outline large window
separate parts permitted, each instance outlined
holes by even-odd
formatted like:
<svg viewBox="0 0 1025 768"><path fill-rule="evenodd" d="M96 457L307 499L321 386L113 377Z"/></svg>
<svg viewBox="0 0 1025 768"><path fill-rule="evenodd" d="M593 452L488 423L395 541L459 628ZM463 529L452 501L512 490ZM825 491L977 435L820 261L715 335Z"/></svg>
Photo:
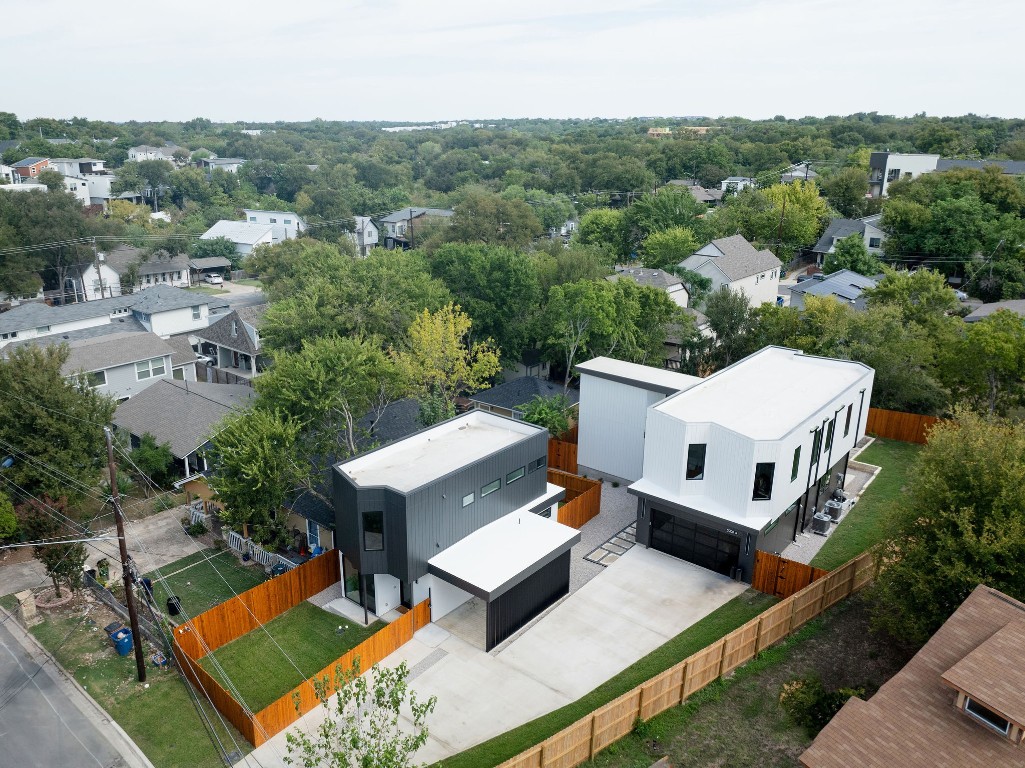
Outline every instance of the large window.
<svg viewBox="0 0 1025 768"><path fill-rule="evenodd" d="M791 483L797 479L800 462L801 448L799 445L794 451L791 476Z"/></svg>
<svg viewBox="0 0 1025 768"><path fill-rule="evenodd" d="M989 727L1004 735L1008 734L1010 727L1009 721L996 713L980 704L969 697L966 697L964 707L965 712Z"/></svg>
<svg viewBox="0 0 1025 768"><path fill-rule="evenodd" d="M501 481L502 480L498 479L485 485L481 489L480 497L482 498L498 490L501 486Z"/></svg>
<svg viewBox="0 0 1025 768"><path fill-rule="evenodd" d="M706 444L691 444L688 449L686 476L687 480L698 480L703 479L705 465L706 449Z"/></svg>
<svg viewBox="0 0 1025 768"><path fill-rule="evenodd" d="M754 480L752 500L769 500L771 496L775 464L771 463L757 463Z"/></svg>
<svg viewBox="0 0 1025 768"><path fill-rule="evenodd" d="M845 419L844 433L844 437L847 437L849 433L851 423L853 408L853 404L850 404L848 407Z"/></svg>
<svg viewBox="0 0 1025 768"><path fill-rule="evenodd" d="M164 375L166 371L165 367L164 358L154 358L149 360L137 362L136 364L137 380L141 380Z"/></svg>
<svg viewBox="0 0 1025 768"><path fill-rule="evenodd" d="M525 472L525 467L520 467L506 475L506 485L513 483L524 476Z"/></svg>
<svg viewBox="0 0 1025 768"><path fill-rule="evenodd" d="M369 551L380 551L384 549L384 530L383 511L368 511L362 513L364 545L364 550Z"/></svg>

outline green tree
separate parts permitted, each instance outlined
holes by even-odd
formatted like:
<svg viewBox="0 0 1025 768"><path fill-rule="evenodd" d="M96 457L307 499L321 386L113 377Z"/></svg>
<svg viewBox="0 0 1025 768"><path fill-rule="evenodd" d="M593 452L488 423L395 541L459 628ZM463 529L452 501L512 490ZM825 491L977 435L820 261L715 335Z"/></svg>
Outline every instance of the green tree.
<svg viewBox="0 0 1025 768"><path fill-rule="evenodd" d="M879 274L882 270L881 263L867 251L862 234L854 233L838 241L835 246L833 252L826 255L824 263L824 271L828 274L844 269L850 270L866 276Z"/></svg>
<svg viewBox="0 0 1025 768"><path fill-rule="evenodd" d="M828 218L828 210L825 202L819 195L815 182L798 181L788 184L778 184L762 190L746 189L731 197L710 218L710 227L722 237L739 233L749 240L764 244L774 244L773 249L784 263L800 249L814 243Z"/></svg>
<svg viewBox="0 0 1025 768"><path fill-rule="evenodd" d="M569 197L564 194L552 194L541 189L525 189L521 186L512 185L505 188L500 196L508 200L519 200L529 205L540 222L544 231L558 230L567 220L572 219L575 215L575 208Z"/></svg>
<svg viewBox="0 0 1025 768"><path fill-rule="evenodd" d="M10 540L18 530L18 520L15 513L15 509L9 498L2 492L0 492L0 541Z"/></svg>
<svg viewBox="0 0 1025 768"><path fill-rule="evenodd" d="M977 322L963 325L964 330L958 342L946 350L952 388L958 397L991 414L1006 414L1011 408L1025 403L1025 328L1019 315L1008 310L1001 309Z"/></svg>
<svg viewBox="0 0 1025 768"><path fill-rule="evenodd" d="M192 242L189 249L191 254L194 258L205 258L220 257L228 259L231 263L231 269L238 269L242 259L233 241L225 237L207 239L197 239Z"/></svg>
<svg viewBox="0 0 1025 768"><path fill-rule="evenodd" d="M40 183L46 186L50 193L61 192L66 192L64 176L55 170L47 169L39 173L36 179Z"/></svg>
<svg viewBox="0 0 1025 768"><path fill-rule="evenodd" d="M872 591L874 622L895 637L917 646L925 642L980 583L1025 600L1025 507L1020 490L1025 473L1025 427L1019 422L1006 422L961 408L956 411L953 420L935 425L915 464L900 498L888 508L892 535L880 550L885 565Z"/></svg>
<svg viewBox="0 0 1025 768"><path fill-rule="evenodd" d="M522 416L524 421L546 428L551 436L557 438L569 430L569 418L568 413L570 406L568 399L564 393L548 397L537 395L522 408Z"/></svg>
<svg viewBox="0 0 1025 768"><path fill-rule="evenodd" d="M256 408L230 414L222 421L211 442L208 457L214 469L209 482L222 506L221 518L230 526L261 541L271 540L281 524L277 519L278 512L308 475L309 466L299 444L301 427L298 421L265 409Z"/></svg>
<svg viewBox="0 0 1025 768"><path fill-rule="evenodd" d="M690 229L682 226L675 226L653 232L644 239L642 246L642 261L645 267L654 269L669 270L675 270L680 263L700 248L701 244Z"/></svg>
<svg viewBox="0 0 1025 768"><path fill-rule="evenodd" d="M167 487L176 476L175 460L168 443L158 445L154 436L147 432L141 437L139 446L130 451L131 462L141 473L140 480L144 488L148 487L144 479L148 477L159 487Z"/></svg>
<svg viewBox="0 0 1025 768"><path fill-rule="evenodd" d="M581 244L606 248L612 253L614 258L626 257L630 252L629 230L625 214L621 211L610 209L595 209L584 214L581 218L575 239Z"/></svg>
<svg viewBox="0 0 1025 768"><path fill-rule="evenodd" d="M626 210L626 217L633 244L638 245L650 235L674 228L694 228L700 217L707 213L707 207L696 200L687 188L673 186L664 187L656 194L644 194Z"/></svg>
<svg viewBox="0 0 1025 768"><path fill-rule="evenodd" d="M849 218L856 218L865 215L866 197L869 191L868 176L866 172L859 168L854 167L841 169L823 182L823 193L830 204L834 208L843 216Z"/></svg>
<svg viewBox="0 0 1025 768"><path fill-rule="evenodd" d="M484 190L473 190L466 195L460 203L455 206L450 226L445 230L445 238L450 241L508 246L512 248L524 248L542 233L541 223L528 204L518 199L509 200Z"/></svg>
<svg viewBox="0 0 1025 768"><path fill-rule="evenodd" d="M17 510L21 526L31 541L40 541L73 537L80 532L66 523L70 518L67 500L63 498L55 500L45 495L41 499L31 498ZM81 584L81 577L87 554L84 543L53 543L33 547L33 557L41 562L52 582L56 597L62 598L62 586L66 586L74 593Z"/></svg>
<svg viewBox="0 0 1025 768"><path fill-rule="evenodd" d="M742 291L735 291L723 286L722 290L711 292L705 302L704 313L708 320L708 325L714 336L714 342L708 347L705 367L714 370L728 366L739 359L746 353L749 343L747 337L752 328L752 314L748 299Z"/></svg>
<svg viewBox="0 0 1025 768"><path fill-rule="evenodd" d="M922 325L930 325L940 320L948 314L957 311L960 305L958 300L952 289L948 286L942 274L928 269L921 269L911 272L904 270L897 270L883 266L884 277L875 288L868 289L862 292L869 306L880 305L893 305L899 308L905 321Z"/></svg>
<svg viewBox="0 0 1025 768"><path fill-rule="evenodd" d="M284 759L287 764L304 768L414 768L414 755L426 743L429 733L426 722L436 705L436 696L422 701L408 686L409 669L404 660L395 669L375 665L366 675L361 675L358 662L349 670L336 666L333 680L326 677L314 681L314 689L326 715L312 732L297 728L286 735L287 753Z"/></svg>
<svg viewBox="0 0 1025 768"><path fill-rule="evenodd" d="M5 478L35 497L68 498L73 502L81 497L81 488L92 486L103 460L103 425L110 424L115 408L114 400L96 392L75 376L68 377L64 369L69 350L64 344L45 347L28 346L4 349L5 357L0 360L0 443L16 446L21 453L32 457L32 461L18 461L3 472ZM51 467L61 468L58 474Z"/></svg>
<svg viewBox="0 0 1025 768"><path fill-rule="evenodd" d="M490 338L473 344L469 339L473 321L457 306L450 303L434 313L424 309L409 327L408 341L404 348L392 350L392 356L404 378L418 398L439 397L443 403L453 407L458 395L477 391L483 388L489 379L500 371L499 352Z"/></svg>
<svg viewBox="0 0 1025 768"><path fill-rule="evenodd" d="M591 356L591 348L596 338L612 335L615 313L614 308L608 298L604 281L580 281L550 288L549 299L542 323L546 333L545 343L549 356L565 365L564 386L568 388L574 365L577 361Z"/></svg>

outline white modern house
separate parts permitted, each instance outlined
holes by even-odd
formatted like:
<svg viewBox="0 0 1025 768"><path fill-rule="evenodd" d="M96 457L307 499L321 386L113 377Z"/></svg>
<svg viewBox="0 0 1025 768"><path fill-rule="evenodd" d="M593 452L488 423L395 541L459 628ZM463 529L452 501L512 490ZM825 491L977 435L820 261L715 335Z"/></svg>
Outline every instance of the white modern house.
<svg viewBox="0 0 1025 768"><path fill-rule="evenodd" d="M923 174L934 172L937 168L940 156L935 154L874 152L870 154L869 167L869 182L870 194L873 198L886 197L890 183L897 180L906 179L913 179Z"/></svg>
<svg viewBox="0 0 1025 768"><path fill-rule="evenodd" d="M722 181L720 185L721 192L726 193L735 194L748 187L753 187L757 185L755 179L748 177L730 176Z"/></svg>
<svg viewBox="0 0 1025 768"><path fill-rule="evenodd" d="M232 174L237 174L246 160L242 158L228 158L211 157L199 159L198 166L211 172L215 169L219 169Z"/></svg>
<svg viewBox="0 0 1025 768"><path fill-rule="evenodd" d="M758 250L740 234L712 241L683 261L679 266L709 278L712 283L712 291L727 288L734 291L742 291L753 308L765 303L775 303L778 294L781 262L770 250Z"/></svg>
<svg viewBox="0 0 1025 768"><path fill-rule="evenodd" d="M284 232L284 239L292 239L296 237L307 229L306 222L294 212L251 209L244 209L244 214L248 222L262 225L282 228Z"/></svg>
<svg viewBox="0 0 1025 768"><path fill-rule="evenodd" d="M173 146L161 146L139 145L128 150L128 161L161 160L174 164L173 152L178 148Z"/></svg>
<svg viewBox="0 0 1025 768"><path fill-rule="evenodd" d="M220 220L199 238L206 240L220 238L225 238L232 241L235 245L237 253L243 256L249 254L257 247L261 245L272 245L283 241L288 238L284 224L261 224L257 222Z"/></svg>
<svg viewBox="0 0 1025 768"><path fill-rule="evenodd" d="M639 378L635 386L625 374L617 382L601 376L591 376L599 385L587 387L582 379L578 458L600 476L622 472L623 465L593 443L599 439L610 446L635 445L639 434L643 444L642 474L627 490L638 498L637 542L744 581L751 581L755 550L778 553L811 525L812 519L843 485L849 453L865 432L874 372L862 363L809 356L795 350L767 347L728 367L646 406L643 431L625 413L635 414L643 399L653 400L650 374ZM636 390L629 407L624 405L629 387ZM617 396L607 382L622 385ZM601 406L615 396L615 407ZM597 421L586 426L585 418Z"/></svg>
<svg viewBox="0 0 1025 768"><path fill-rule="evenodd" d="M606 277L606 279L613 282L622 279L629 280L643 286L653 287L665 291L676 305L682 308L689 307L689 293L680 278L663 270L635 267L617 266L614 274Z"/></svg>
<svg viewBox="0 0 1025 768"><path fill-rule="evenodd" d="M355 227L353 232L346 234L354 244L360 257L365 258L371 250L377 246L379 242L379 230L370 217L362 216L355 216L354 221Z"/></svg>
<svg viewBox="0 0 1025 768"><path fill-rule="evenodd" d="M433 622L466 605L467 621L479 621L485 650L491 649L569 591L570 548L581 538L579 532L552 519L552 507L564 496L564 489L547 482L547 429L480 411L471 411L333 467L337 546L341 552L344 597L381 617L398 606L411 607L430 596ZM474 613L472 598L478 598L479 613Z"/></svg>

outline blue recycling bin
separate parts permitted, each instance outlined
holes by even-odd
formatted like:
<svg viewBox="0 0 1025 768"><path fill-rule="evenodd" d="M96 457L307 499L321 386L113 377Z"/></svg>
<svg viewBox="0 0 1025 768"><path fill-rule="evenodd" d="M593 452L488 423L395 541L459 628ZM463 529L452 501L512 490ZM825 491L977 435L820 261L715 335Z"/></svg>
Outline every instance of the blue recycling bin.
<svg viewBox="0 0 1025 768"><path fill-rule="evenodd" d="M133 652L133 639L131 629L127 628L123 628L110 634L110 638L114 645L116 652L121 656L126 656Z"/></svg>

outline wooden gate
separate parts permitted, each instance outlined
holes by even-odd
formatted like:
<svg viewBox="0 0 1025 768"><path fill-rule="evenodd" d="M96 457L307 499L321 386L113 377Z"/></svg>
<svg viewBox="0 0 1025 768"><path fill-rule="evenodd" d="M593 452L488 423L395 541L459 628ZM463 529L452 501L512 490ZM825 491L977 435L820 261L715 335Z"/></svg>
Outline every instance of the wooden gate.
<svg viewBox="0 0 1025 768"><path fill-rule="evenodd" d="M752 587L767 594L782 598L787 598L821 578L828 575L829 571L817 568L763 551L756 551Z"/></svg>

